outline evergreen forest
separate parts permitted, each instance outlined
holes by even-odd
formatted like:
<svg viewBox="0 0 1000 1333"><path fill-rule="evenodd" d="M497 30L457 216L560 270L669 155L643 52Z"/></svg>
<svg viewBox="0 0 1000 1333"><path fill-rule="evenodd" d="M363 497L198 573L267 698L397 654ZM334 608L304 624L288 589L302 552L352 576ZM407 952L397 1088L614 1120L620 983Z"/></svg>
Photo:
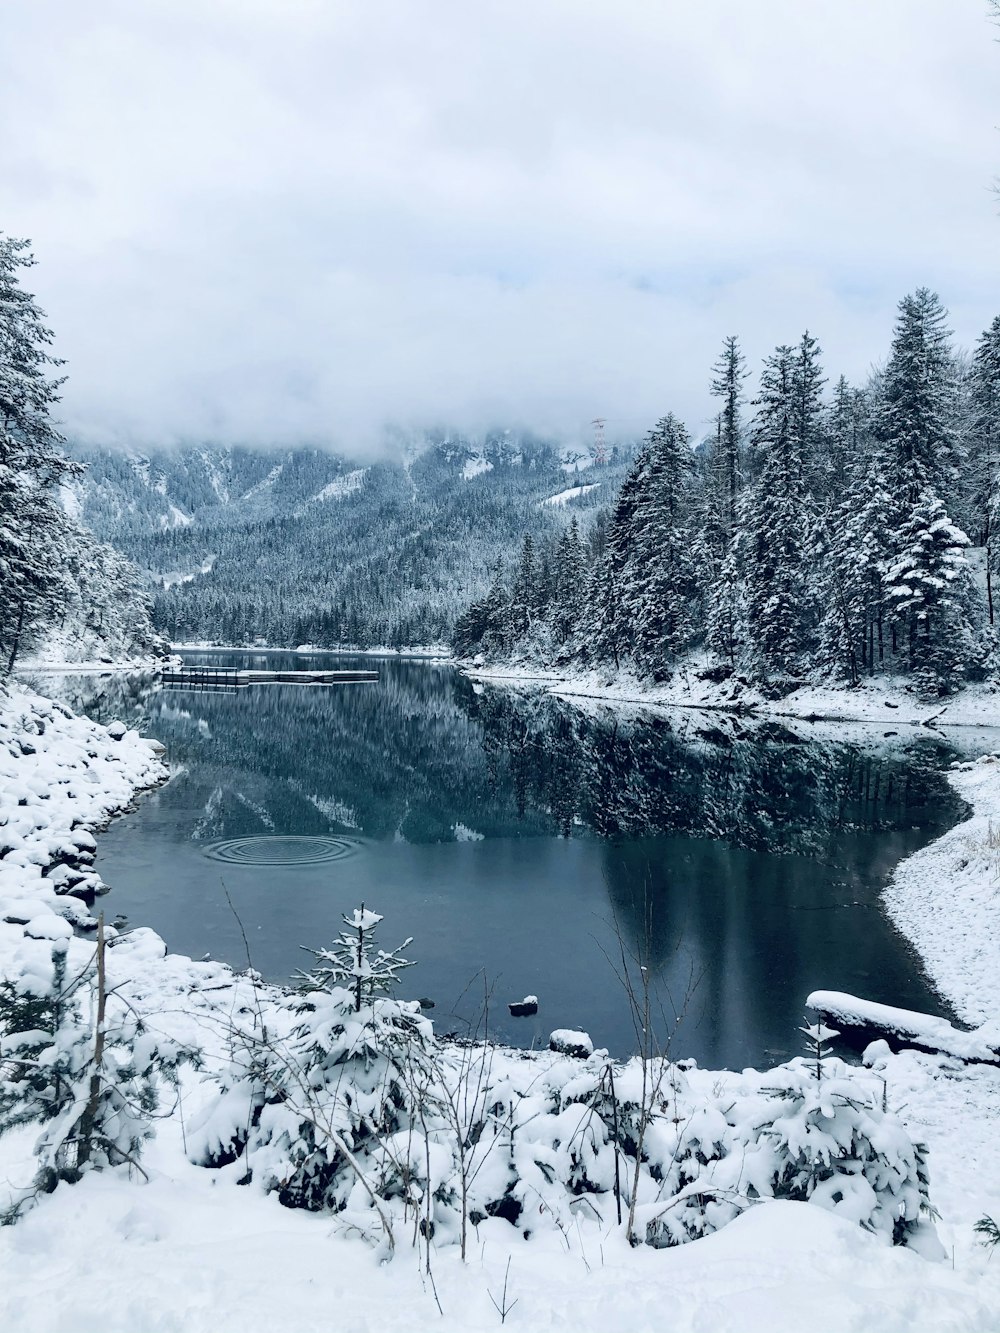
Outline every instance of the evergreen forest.
<svg viewBox="0 0 1000 1333"><path fill-rule="evenodd" d="M658 683L692 663L704 679L743 678L780 693L804 681L830 680L853 684L875 675L906 676L923 695L935 696L989 675L995 666L993 637L1000 422L1000 317L982 334L970 356L955 350L940 297L923 287L900 301L888 357L862 385L828 377L818 340L809 332L766 357L754 389L738 338L726 337L710 383L718 408L711 437L695 446L684 423L668 412L650 429L612 505L600 545L584 541L575 522L554 538L524 537L519 558L458 618L454 651L461 657L628 671Z"/></svg>

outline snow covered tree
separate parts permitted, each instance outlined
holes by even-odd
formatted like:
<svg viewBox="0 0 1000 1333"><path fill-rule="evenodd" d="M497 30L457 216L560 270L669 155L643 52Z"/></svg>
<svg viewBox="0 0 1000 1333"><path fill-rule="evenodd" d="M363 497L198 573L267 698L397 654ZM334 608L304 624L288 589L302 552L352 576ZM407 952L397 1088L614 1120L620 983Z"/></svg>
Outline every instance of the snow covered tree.
<svg viewBox="0 0 1000 1333"><path fill-rule="evenodd" d="M923 491L930 489L948 504L958 476L960 451L954 424L955 392L955 370L946 313L936 293L921 288L901 301L890 355L882 380L876 412L876 431L885 451L890 488L902 511L915 504Z"/></svg>
<svg viewBox="0 0 1000 1333"><path fill-rule="evenodd" d="M27 242L0 235L0 670L11 670L16 656L34 628L46 620L59 598L58 564L67 526L56 496L56 486L80 470L61 453L62 438L51 417L61 381L50 372L61 363L49 353L53 337L33 296L20 286L21 271L34 265Z"/></svg>
<svg viewBox="0 0 1000 1333"><path fill-rule="evenodd" d="M508 609L507 635L512 645L517 645L527 636L535 618L538 606L538 573L533 536L529 532L523 539L520 559L514 575Z"/></svg>
<svg viewBox="0 0 1000 1333"><path fill-rule="evenodd" d="M37 1124L43 1128L34 1148L38 1163L35 1183L13 1200L8 1216L11 1221L40 1193L52 1191L60 1180L77 1181L86 1169L123 1165L138 1167L143 1143L150 1138L163 1084L175 1084L179 1062L194 1059L193 1053L149 1030L132 1008L109 996L105 976L105 944L101 926L94 955L72 976L68 967L68 940L55 941L46 966L38 957L17 976L0 983L0 1134L18 1126Z"/></svg>
<svg viewBox="0 0 1000 1333"><path fill-rule="evenodd" d="M970 532L975 543L985 548L988 612L990 624L994 624L993 580L998 560L994 531L1000 516L1000 315L980 337L973 356L969 377L970 417L967 441L968 460L966 470L968 501L972 524Z"/></svg>
<svg viewBox="0 0 1000 1333"><path fill-rule="evenodd" d="M861 673L872 674L886 665L886 624L889 610L883 576L889 559L893 506L884 475L884 462L881 452L875 448L856 458L849 470L847 490L840 502L827 508L819 530L817 576L821 608L819 661L856 683Z"/></svg>
<svg viewBox="0 0 1000 1333"><path fill-rule="evenodd" d="M634 541L636 526L636 511L648 482L651 460L651 447L648 440L637 456L616 498L607 526L604 552L593 570L588 592L584 629L584 652L589 660L613 662L618 669L624 658L631 657L636 629L625 609L634 567Z"/></svg>
<svg viewBox="0 0 1000 1333"><path fill-rule="evenodd" d="M584 602L587 572L586 560L577 517L573 515L569 528L560 535L555 559L553 625L557 643L565 643L577 629Z"/></svg>
<svg viewBox="0 0 1000 1333"><path fill-rule="evenodd" d="M824 494L823 486L826 480L825 415L823 391L826 381L820 361L821 351L818 341L807 331L802 335L795 354L792 429L800 462L802 486L817 498Z"/></svg>
<svg viewBox="0 0 1000 1333"><path fill-rule="evenodd" d="M329 990L346 984L354 996L355 1012L360 1012L363 1003L371 1003L376 996L387 994L396 982L400 971L413 964L401 957L402 951L413 941L409 939L389 953L380 949L375 952L372 937L383 916L366 909L363 904L350 915L343 918L344 930L331 948L323 947L312 951L317 963L303 978L303 985L309 990Z"/></svg>
<svg viewBox="0 0 1000 1333"><path fill-rule="evenodd" d="M717 514L723 552L732 538L736 515L736 505L742 479L743 426L741 408L744 402L743 385L749 373L737 336L729 336L724 341L721 355L713 367L711 393L722 402L718 418L718 429L709 465L709 505Z"/></svg>
<svg viewBox="0 0 1000 1333"><path fill-rule="evenodd" d="M791 346L783 345L766 360L761 378L753 440L757 463L757 479L742 495L738 516L738 549L745 582L744 611L748 649L756 669L766 677L796 674L811 643L813 613L809 577L810 526L812 517L804 476L803 443L804 418L800 388L800 360Z"/></svg>
<svg viewBox="0 0 1000 1333"><path fill-rule="evenodd" d="M648 463L633 513L629 559L623 576L622 609L633 625L637 663L656 678L663 676L696 636L698 592L693 553L691 486L694 463L688 431L671 413L656 423L647 440Z"/></svg>
<svg viewBox="0 0 1000 1333"><path fill-rule="evenodd" d="M969 538L949 520L942 501L929 489L920 494L903 529L897 535L896 548L884 572L886 602L894 617L894 631L901 635L900 647L907 654L908 666L923 691L934 694L951 692L962 679L968 666L976 660L977 648L969 616L976 596L964 552Z"/></svg>
<svg viewBox="0 0 1000 1333"><path fill-rule="evenodd" d="M392 1219L382 1200L397 1197L409 1202L407 1153L398 1147L396 1136L415 1136L419 1114L418 1091L431 1083L431 1025L420 1015L418 1003L402 1003L388 994L406 963L399 948L387 952L374 948L373 934L382 917L362 907L344 918L345 930L330 949L313 950L317 965L303 976L294 1006L276 1005L268 1016L257 1004L253 1027L233 1030L233 1061L220 1077L221 1096L192 1132L191 1154L205 1165L222 1166L244 1157L246 1175L288 1206L341 1211L350 1208L360 1230L373 1222L392 1246Z"/></svg>
<svg viewBox="0 0 1000 1333"><path fill-rule="evenodd" d="M956 494L961 454L956 428L956 375L944 310L937 296L923 287L901 301L891 354L881 381L875 420L886 484L893 508L883 575L894 652L901 649L909 670L919 673L923 689L945 690L949 672L962 672L978 655L972 623L975 595L963 551L969 541L948 515L947 500Z"/></svg>

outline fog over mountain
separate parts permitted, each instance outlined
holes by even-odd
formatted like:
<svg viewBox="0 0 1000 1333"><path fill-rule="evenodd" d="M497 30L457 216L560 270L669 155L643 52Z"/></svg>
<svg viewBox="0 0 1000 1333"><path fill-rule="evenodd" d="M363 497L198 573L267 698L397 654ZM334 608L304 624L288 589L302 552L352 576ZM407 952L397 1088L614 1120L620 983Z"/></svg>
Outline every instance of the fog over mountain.
<svg viewBox="0 0 1000 1333"><path fill-rule="evenodd" d="M92 443L320 444L357 458L395 451L400 432L519 425L578 443L596 414L608 417L609 431L632 439L669 407L699 432L712 411L706 376L723 335L739 333L752 362L809 326L836 367L858 380L885 347L897 298L922 283L941 291L959 342L969 346L995 312L979 277L996 253L996 209L984 163L996 162L995 53L980 0L838 0L835 10L791 0L655 5L402 0L355 4L286 0L37 1L5 7L0 76L0 148L5 231L31 237L40 263L32 278L70 372L61 409L69 434Z"/></svg>

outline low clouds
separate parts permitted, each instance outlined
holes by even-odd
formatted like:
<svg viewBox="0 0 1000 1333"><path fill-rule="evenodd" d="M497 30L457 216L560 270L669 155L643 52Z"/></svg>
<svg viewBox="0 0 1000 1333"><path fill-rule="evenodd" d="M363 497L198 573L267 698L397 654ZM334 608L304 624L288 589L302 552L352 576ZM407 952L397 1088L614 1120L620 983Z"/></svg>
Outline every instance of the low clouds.
<svg viewBox="0 0 1000 1333"><path fill-rule="evenodd" d="M830 371L859 376L886 350L896 299L921 282L939 289L961 342L970 342L997 312L993 278L1000 225L990 187L998 155L995 93L1000 56L979 0L843 0L821 7L796 0L676 2L385 0L143 0L36 0L6 9L0 59L0 228L32 237L39 265L32 276L71 372L62 407L70 430L97 440L319 441L357 452L377 448L387 426L526 424L576 437L596 413L627 435L672 408L698 429L711 413L707 373L723 335L738 331L754 359L808 327L823 341Z"/></svg>

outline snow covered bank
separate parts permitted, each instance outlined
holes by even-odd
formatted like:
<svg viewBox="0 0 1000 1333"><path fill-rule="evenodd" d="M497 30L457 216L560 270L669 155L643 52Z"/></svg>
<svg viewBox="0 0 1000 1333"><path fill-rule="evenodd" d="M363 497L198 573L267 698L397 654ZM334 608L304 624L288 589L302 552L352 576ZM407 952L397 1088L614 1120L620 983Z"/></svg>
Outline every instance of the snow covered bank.
<svg viewBox="0 0 1000 1333"><path fill-rule="evenodd" d="M181 659L175 654L160 656L143 655L130 658L68 659L53 655L32 654L18 661L16 668L17 676L33 676L46 673L101 675L111 674L152 673L158 672L169 666L180 665Z"/></svg>
<svg viewBox="0 0 1000 1333"><path fill-rule="evenodd" d="M863 722L880 725L936 727L955 726L1000 727L1000 686L989 684L969 685L952 697L931 703L916 696L905 678L884 678L865 682L853 689L822 685L803 686L779 699L767 699L760 690L734 679L718 683L702 678L697 668L679 669L671 681L656 686L626 671L611 674L606 670L562 672L525 664L482 665L462 663L463 671L475 679L542 687L561 697L596 699L610 704L627 703L731 712L810 721Z"/></svg>
<svg viewBox="0 0 1000 1333"><path fill-rule="evenodd" d="M175 651L210 651L242 653L293 653L337 656L342 655L426 659L450 662L454 661L450 646L446 644L415 645L397 648L385 645L364 648L348 645L333 647L324 647L308 644L287 648L258 645L232 645L206 641L186 641L173 644Z"/></svg>
<svg viewBox="0 0 1000 1333"><path fill-rule="evenodd" d="M957 790L972 808L972 816L898 866L884 897L890 917L915 946L932 980L951 1002L962 1019L975 1026L995 1019L1000 1040L1000 759L988 755L976 761L959 765L948 776Z"/></svg>
<svg viewBox="0 0 1000 1333"><path fill-rule="evenodd" d="M113 990L171 1036L203 1047L206 1071L185 1070L182 1100L158 1128L143 1160L151 1181L130 1180L125 1167L94 1174L45 1198L14 1227L0 1229L0 1272L17 1274L0 1285L0 1326L30 1333L243 1330L278 1324L297 1331L339 1325L360 1330L495 1329L508 1264L509 1326L617 1330L662 1328L780 1333L801 1329L805 1307L812 1330L875 1327L893 1333L914 1327L996 1333L1000 1271L973 1242L971 1224L982 1211L996 1210L998 1070L971 1077L939 1058L886 1057L871 1078L886 1079L891 1107L906 1103L906 1122L930 1147L933 1200L945 1215L940 1230L946 1250L955 1244L955 1267L893 1248L850 1221L808 1204L758 1203L714 1235L670 1250L629 1249L604 1197L583 1191L577 1204L547 1190L548 1175L572 1149L581 1108L567 1093L588 1062L496 1050L496 1082L526 1111L508 1153L538 1193L524 1197L532 1238L499 1216L476 1222L467 1265L441 1231L432 1248L434 1290L420 1269L424 1255L402 1243L389 1266L330 1214L287 1210L257 1188L240 1184L242 1162L210 1172L187 1160L200 1122L219 1094L209 1075L225 1062L235 1014L250 1022L261 995L249 977L168 954L154 932L139 929L117 939L107 954ZM36 965L61 935L77 963L93 954L91 941L70 936L66 910L85 924L85 903L69 909L68 877L87 870L95 830L164 772L149 743L128 731L119 736L16 688L0 704L0 848L0 972L6 978ZM768 1076L692 1070L684 1071L687 1088L712 1111L714 1134L728 1134L726 1107L739 1091L757 1108L775 1103ZM31 1174L31 1135L0 1139L0 1181L19 1183ZM684 1110L676 1125L666 1113L656 1135L686 1130ZM593 1165L606 1173L608 1143L597 1142ZM550 1132L561 1116L567 1129L555 1143ZM507 1161L506 1142L487 1170ZM72 869L60 882L53 859ZM542 1104L559 1093L555 1115Z"/></svg>

